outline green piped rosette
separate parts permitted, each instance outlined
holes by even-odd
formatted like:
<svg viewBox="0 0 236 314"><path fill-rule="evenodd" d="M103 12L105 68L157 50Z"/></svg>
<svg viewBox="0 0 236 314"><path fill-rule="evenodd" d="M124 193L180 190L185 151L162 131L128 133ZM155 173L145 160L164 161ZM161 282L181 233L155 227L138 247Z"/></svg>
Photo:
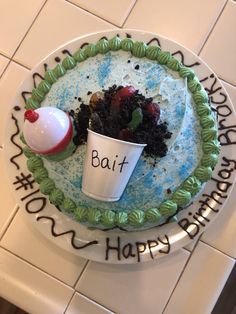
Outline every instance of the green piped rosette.
<svg viewBox="0 0 236 314"><path fill-rule="evenodd" d="M46 169L43 164L43 160L40 156L36 156L27 146L23 149L25 155L28 159L27 164L29 171L31 171L43 194L48 195L50 202L56 206L61 206L65 212L73 216L74 220L95 227L99 225L105 228L111 228L115 226L123 227L140 228L147 224L155 225L161 220L171 217L175 217L176 212L180 209L185 207L190 203L192 198L200 191L204 183L211 178L212 172L217 163L220 150L220 146L217 137L217 133L216 122L208 102L208 96L192 69L185 66L178 60L173 57L170 52L162 51L158 45L152 46L140 41L134 41L130 38L123 38L115 37L109 40L103 38L95 44L89 44L75 52L72 56L66 56L64 60L53 69L48 69L45 74L44 78L34 90L33 88L31 97L27 100L25 109L35 109L39 108L42 102L54 83L79 63L98 54L104 54L110 51L114 51L121 50L132 53L135 57L142 58L146 57L163 65L174 71L178 72L180 77L187 79L187 85L189 90L196 105L196 109L202 129L201 133L202 139L202 148L203 154L200 163L193 172L173 194L171 198L162 202L158 208L152 208L145 210L135 208L131 211L127 212L123 210L118 212L112 210L101 210L97 208L89 208L82 206L77 206L74 201L64 195L64 194L49 177Z"/></svg>

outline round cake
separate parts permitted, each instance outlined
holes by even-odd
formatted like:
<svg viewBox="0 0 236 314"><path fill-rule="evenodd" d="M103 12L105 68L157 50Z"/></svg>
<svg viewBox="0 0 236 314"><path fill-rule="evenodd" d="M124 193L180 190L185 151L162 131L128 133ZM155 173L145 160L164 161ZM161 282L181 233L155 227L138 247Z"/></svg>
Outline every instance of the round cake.
<svg viewBox="0 0 236 314"><path fill-rule="evenodd" d="M211 178L212 172L217 162L220 149L217 137L216 121L210 107L208 96L192 69L185 66L168 52L162 51L158 45L147 45L143 42L134 41L130 38L115 37L109 40L104 37L97 42L84 45L73 55L69 55L53 69L47 69L44 78L32 91L32 95L27 100L26 109L36 110L41 107L54 107L62 110L67 113L80 112L84 106L89 106L91 95L99 91L107 91L114 86L131 86L146 99L151 99L160 106L160 117L158 123L165 123L171 136L165 139L166 151L164 155L154 156L143 152L120 199L114 202L99 201L87 196L82 190L82 182L84 162L87 146L85 137L83 142L78 142L75 135L72 142L74 148L70 156L65 159L61 158L52 158L33 151L26 145L24 149L28 168L32 173L41 190L57 208L73 219L90 227L102 229L118 228L129 231L146 229L163 224L173 219L178 211L187 207L202 188L205 182ZM104 167L104 177L110 171L109 167ZM77 121L72 114L75 131ZM150 128L150 135L154 132Z"/></svg>

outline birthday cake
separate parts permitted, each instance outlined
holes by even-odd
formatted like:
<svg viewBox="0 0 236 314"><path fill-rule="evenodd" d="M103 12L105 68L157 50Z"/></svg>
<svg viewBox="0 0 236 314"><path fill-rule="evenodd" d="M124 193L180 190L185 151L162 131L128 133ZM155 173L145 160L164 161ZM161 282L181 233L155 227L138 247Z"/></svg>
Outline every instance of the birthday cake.
<svg viewBox="0 0 236 314"><path fill-rule="evenodd" d="M104 229L119 228L129 231L147 229L173 220L178 212L189 205L210 178L217 162L220 149L217 137L216 121L210 107L208 96L192 69L185 66L168 52L162 51L158 45L150 45L127 38L115 37L109 40L104 37L96 43L87 44L72 55L69 55L53 69L47 69L43 80L32 91L31 97L27 98L24 129L22 139L25 143L24 152L27 159L27 167L32 173L42 193L48 196L50 202L72 219L93 228ZM87 183L83 190L84 170L88 153L88 133L87 129L108 139L108 143L102 144L97 148L92 150L92 171L88 180L95 190L108 190L112 185L108 178L112 172L114 182L128 163L127 159L121 158L121 153L113 150L109 143L111 137L118 142L124 142L143 146L143 152L131 172L123 191L118 198L96 197L91 192ZM53 137L46 135L52 127ZM109 147L105 154L105 146ZM98 177L95 171L100 171ZM117 118L119 114L119 124Z"/></svg>

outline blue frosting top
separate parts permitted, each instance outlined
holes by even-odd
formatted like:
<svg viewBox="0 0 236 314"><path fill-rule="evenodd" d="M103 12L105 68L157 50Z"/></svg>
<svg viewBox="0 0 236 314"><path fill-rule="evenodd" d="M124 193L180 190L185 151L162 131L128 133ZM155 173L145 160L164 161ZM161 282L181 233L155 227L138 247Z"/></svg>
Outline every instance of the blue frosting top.
<svg viewBox="0 0 236 314"><path fill-rule="evenodd" d="M67 159L56 163L45 159L44 164L48 171L50 176L65 193L78 204L90 206L94 208L119 210L130 209L147 209L158 205L165 199L171 197L173 191L194 171L202 156L201 144L200 127L194 103L188 90L184 79L180 78L178 74L155 62L144 58L137 58L126 52L118 51L96 56L76 65L74 69L70 70L54 84L41 106L54 106L64 110L78 109L79 105L77 97L81 97L84 103L89 103L90 96L88 92L94 92L106 89L113 85L132 85L147 97L153 97L154 101L160 103L161 115L161 120L168 122L168 128L172 134L171 139L167 141L168 151L166 156L159 159L154 168L152 158L141 157L121 199L113 203L99 202L85 196L81 191L83 167L83 162L86 149L85 145L79 147L75 153Z"/></svg>

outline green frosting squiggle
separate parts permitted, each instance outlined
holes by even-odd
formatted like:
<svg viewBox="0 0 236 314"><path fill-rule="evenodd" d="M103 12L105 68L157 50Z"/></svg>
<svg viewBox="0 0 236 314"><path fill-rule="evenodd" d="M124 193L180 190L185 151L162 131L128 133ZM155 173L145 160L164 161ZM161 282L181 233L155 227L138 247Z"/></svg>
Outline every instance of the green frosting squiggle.
<svg viewBox="0 0 236 314"><path fill-rule="evenodd" d="M87 55L85 54L84 49L79 49L73 56L76 61L78 62L82 62L87 59Z"/></svg>
<svg viewBox="0 0 236 314"><path fill-rule="evenodd" d="M194 71L190 68L183 66L182 66L179 71L180 76L184 78L188 78L188 80L192 80L195 76L195 75Z"/></svg>
<svg viewBox="0 0 236 314"><path fill-rule="evenodd" d="M187 83L189 90L193 93L197 91L201 90L201 88L202 88L200 83L198 79L197 80L196 76L191 79L188 79Z"/></svg>
<svg viewBox="0 0 236 314"><path fill-rule="evenodd" d="M58 188L54 188L51 192L49 196L49 198L50 202L56 206L60 206L62 204L65 197L63 192L59 189Z"/></svg>
<svg viewBox="0 0 236 314"><path fill-rule="evenodd" d="M45 95L48 93L51 88L51 86L46 80L42 80L39 84L38 87L37 87L40 92Z"/></svg>
<svg viewBox="0 0 236 314"><path fill-rule="evenodd" d="M53 70L49 69L46 71L44 78L45 80L46 81L50 84L52 85L53 84L57 81L57 78L54 73Z"/></svg>
<svg viewBox="0 0 236 314"><path fill-rule="evenodd" d="M201 133L203 141L206 142L208 142L212 140L216 140L217 138L217 131L215 127L213 127L211 128L203 129Z"/></svg>
<svg viewBox="0 0 236 314"><path fill-rule="evenodd" d="M122 39L121 44L121 49L125 51L132 51L134 44L133 40L129 38L124 38L126 39Z"/></svg>
<svg viewBox="0 0 236 314"><path fill-rule="evenodd" d="M78 208L76 208L75 212L74 212L76 220L80 222L85 222L87 220L88 208L81 206Z"/></svg>
<svg viewBox="0 0 236 314"><path fill-rule="evenodd" d="M98 224L100 222L101 218L101 214L100 210L91 208L91 209L88 210L88 216L87 214L88 220L88 222L94 225Z"/></svg>
<svg viewBox="0 0 236 314"><path fill-rule="evenodd" d="M48 178L48 171L45 169L47 168L41 167L37 169L33 172L33 174L34 178L37 183L41 183L44 179Z"/></svg>
<svg viewBox="0 0 236 314"><path fill-rule="evenodd" d="M145 211L145 217L147 222L151 222L155 223L158 222L161 218L161 214L159 212L157 208L151 208Z"/></svg>
<svg viewBox="0 0 236 314"><path fill-rule="evenodd" d="M121 47L121 40L120 38L116 36L116 37L113 38L109 40L109 46L112 51L116 51L120 49Z"/></svg>
<svg viewBox="0 0 236 314"><path fill-rule="evenodd" d="M116 218L115 220L117 225L122 227L123 226L127 225L128 221L128 214L125 212L119 212L117 213L116 214Z"/></svg>
<svg viewBox="0 0 236 314"><path fill-rule="evenodd" d="M194 100L197 105L199 104L208 102L208 95L206 91L202 88L202 89L197 91L193 93L193 98Z"/></svg>
<svg viewBox="0 0 236 314"><path fill-rule="evenodd" d="M23 149L23 151L24 155L28 158L36 156L35 155L35 153L31 151L29 147L27 146L26 145Z"/></svg>
<svg viewBox="0 0 236 314"><path fill-rule="evenodd" d="M131 225L136 227L137 226L143 225L145 216L143 211L138 209L135 210L132 210L128 215L128 220L130 224Z"/></svg>
<svg viewBox="0 0 236 314"><path fill-rule="evenodd" d="M73 69L76 65L76 63L75 59L71 56L67 56L62 62L62 66L67 70Z"/></svg>
<svg viewBox="0 0 236 314"><path fill-rule="evenodd" d="M44 98L45 96L45 94L41 92L38 88L33 88L32 92L32 96L31 96L34 101L35 99L35 101L40 103Z"/></svg>
<svg viewBox="0 0 236 314"><path fill-rule="evenodd" d="M92 44L88 44L84 49L84 52L87 57L92 57L96 56L97 52L96 45Z"/></svg>
<svg viewBox="0 0 236 314"><path fill-rule="evenodd" d="M172 200L174 202L178 205L180 206L184 206L188 204L189 204L190 201L192 196L191 197L191 193L181 188L179 189L178 189L173 193Z"/></svg>
<svg viewBox="0 0 236 314"><path fill-rule="evenodd" d="M166 65L167 65L167 67L174 71L179 71L181 67L181 65L180 61L179 61L176 59L172 57L171 57L169 61L168 61Z"/></svg>
<svg viewBox="0 0 236 314"><path fill-rule="evenodd" d="M76 208L76 205L74 201L69 198L65 197L63 200L62 205L63 209L68 213L73 213Z"/></svg>
<svg viewBox="0 0 236 314"><path fill-rule="evenodd" d="M114 212L111 210L105 210L102 214L101 219L101 223L105 226L110 227L114 225L115 219L115 212Z"/></svg>
<svg viewBox="0 0 236 314"><path fill-rule="evenodd" d="M201 185L202 185L200 181L194 176L190 176L188 179L187 178L183 184L183 189L184 189L189 192L190 192L192 196L196 195L200 190L201 189Z"/></svg>
<svg viewBox="0 0 236 314"><path fill-rule="evenodd" d="M213 117L211 116L213 115L203 115L205 116L201 117L200 121L202 128L206 129L215 126L215 121Z"/></svg>
<svg viewBox="0 0 236 314"><path fill-rule="evenodd" d="M217 140L213 140L208 142L203 142L202 147L204 153L207 154L211 154L211 153L215 154L219 154L220 152L220 146L218 141Z"/></svg>
<svg viewBox="0 0 236 314"><path fill-rule="evenodd" d="M26 108L26 110L28 109L32 109L34 110L39 108L40 106L39 102L31 98L28 98L26 102L25 110Z"/></svg>
<svg viewBox="0 0 236 314"><path fill-rule="evenodd" d="M146 50L146 57L151 60L157 60L158 58L158 56L161 50L159 46L148 46L148 48Z"/></svg>
<svg viewBox="0 0 236 314"><path fill-rule="evenodd" d="M200 103L197 107L197 112L200 117L202 117L206 115L210 115L211 113L211 108L210 108L208 103Z"/></svg>
<svg viewBox="0 0 236 314"><path fill-rule="evenodd" d="M174 202L170 200L167 200L163 202L162 203L159 208L159 212L160 212L162 216L167 217L172 215L176 213L177 209L177 204Z"/></svg>
<svg viewBox="0 0 236 314"><path fill-rule="evenodd" d="M37 169L42 167L43 166L43 162L41 158L37 156L32 156L34 157L30 157L27 161L27 167L29 171L33 172Z"/></svg>
<svg viewBox="0 0 236 314"><path fill-rule="evenodd" d="M105 39L101 39L96 45L96 49L98 52L99 53L104 54L108 52L110 48L109 47L109 42Z"/></svg>
<svg viewBox="0 0 236 314"><path fill-rule="evenodd" d="M170 53L171 52L161 51L160 52L158 55L158 61L159 63L164 65L167 64L172 57Z"/></svg>
<svg viewBox="0 0 236 314"><path fill-rule="evenodd" d="M205 167L209 167L214 168L216 165L218 161L218 155L216 154L204 154L202 157L201 161L201 165Z"/></svg>
<svg viewBox="0 0 236 314"><path fill-rule="evenodd" d="M66 73L66 69L60 64L58 64L53 70L53 72L56 77L56 78L60 78L61 77Z"/></svg>
<svg viewBox="0 0 236 314"><path fill-rule="evenodd" d="M27 145L26 141L25 141L23 133L21 131L20 135L20 139L23 144Z"/></svg>
<svg viewBox="0 0 236 314"><path fill-rule="evenodd" d="M194 173L194 174L197 178L198 179L202 182L206 182L206 181L210 180L210 179L212 175L212 168L210 167L198 166Z"/></svg>
<svg viewBox="0 0 236 314"><path fill-rule="evenodd" d="M146 54L147 45L143 42L135 42L132 49L132 54L137 57L139 58L143 58Z"/></svg>
<svg viewBox="0 0 236 314"><path fill-rule="evenodd" d="M49 178L45 178L44 181L43 179L39 185L41 193L46 194L44 195L49 195L53 190L55 188L55 184L53 180Z"/></svg>

